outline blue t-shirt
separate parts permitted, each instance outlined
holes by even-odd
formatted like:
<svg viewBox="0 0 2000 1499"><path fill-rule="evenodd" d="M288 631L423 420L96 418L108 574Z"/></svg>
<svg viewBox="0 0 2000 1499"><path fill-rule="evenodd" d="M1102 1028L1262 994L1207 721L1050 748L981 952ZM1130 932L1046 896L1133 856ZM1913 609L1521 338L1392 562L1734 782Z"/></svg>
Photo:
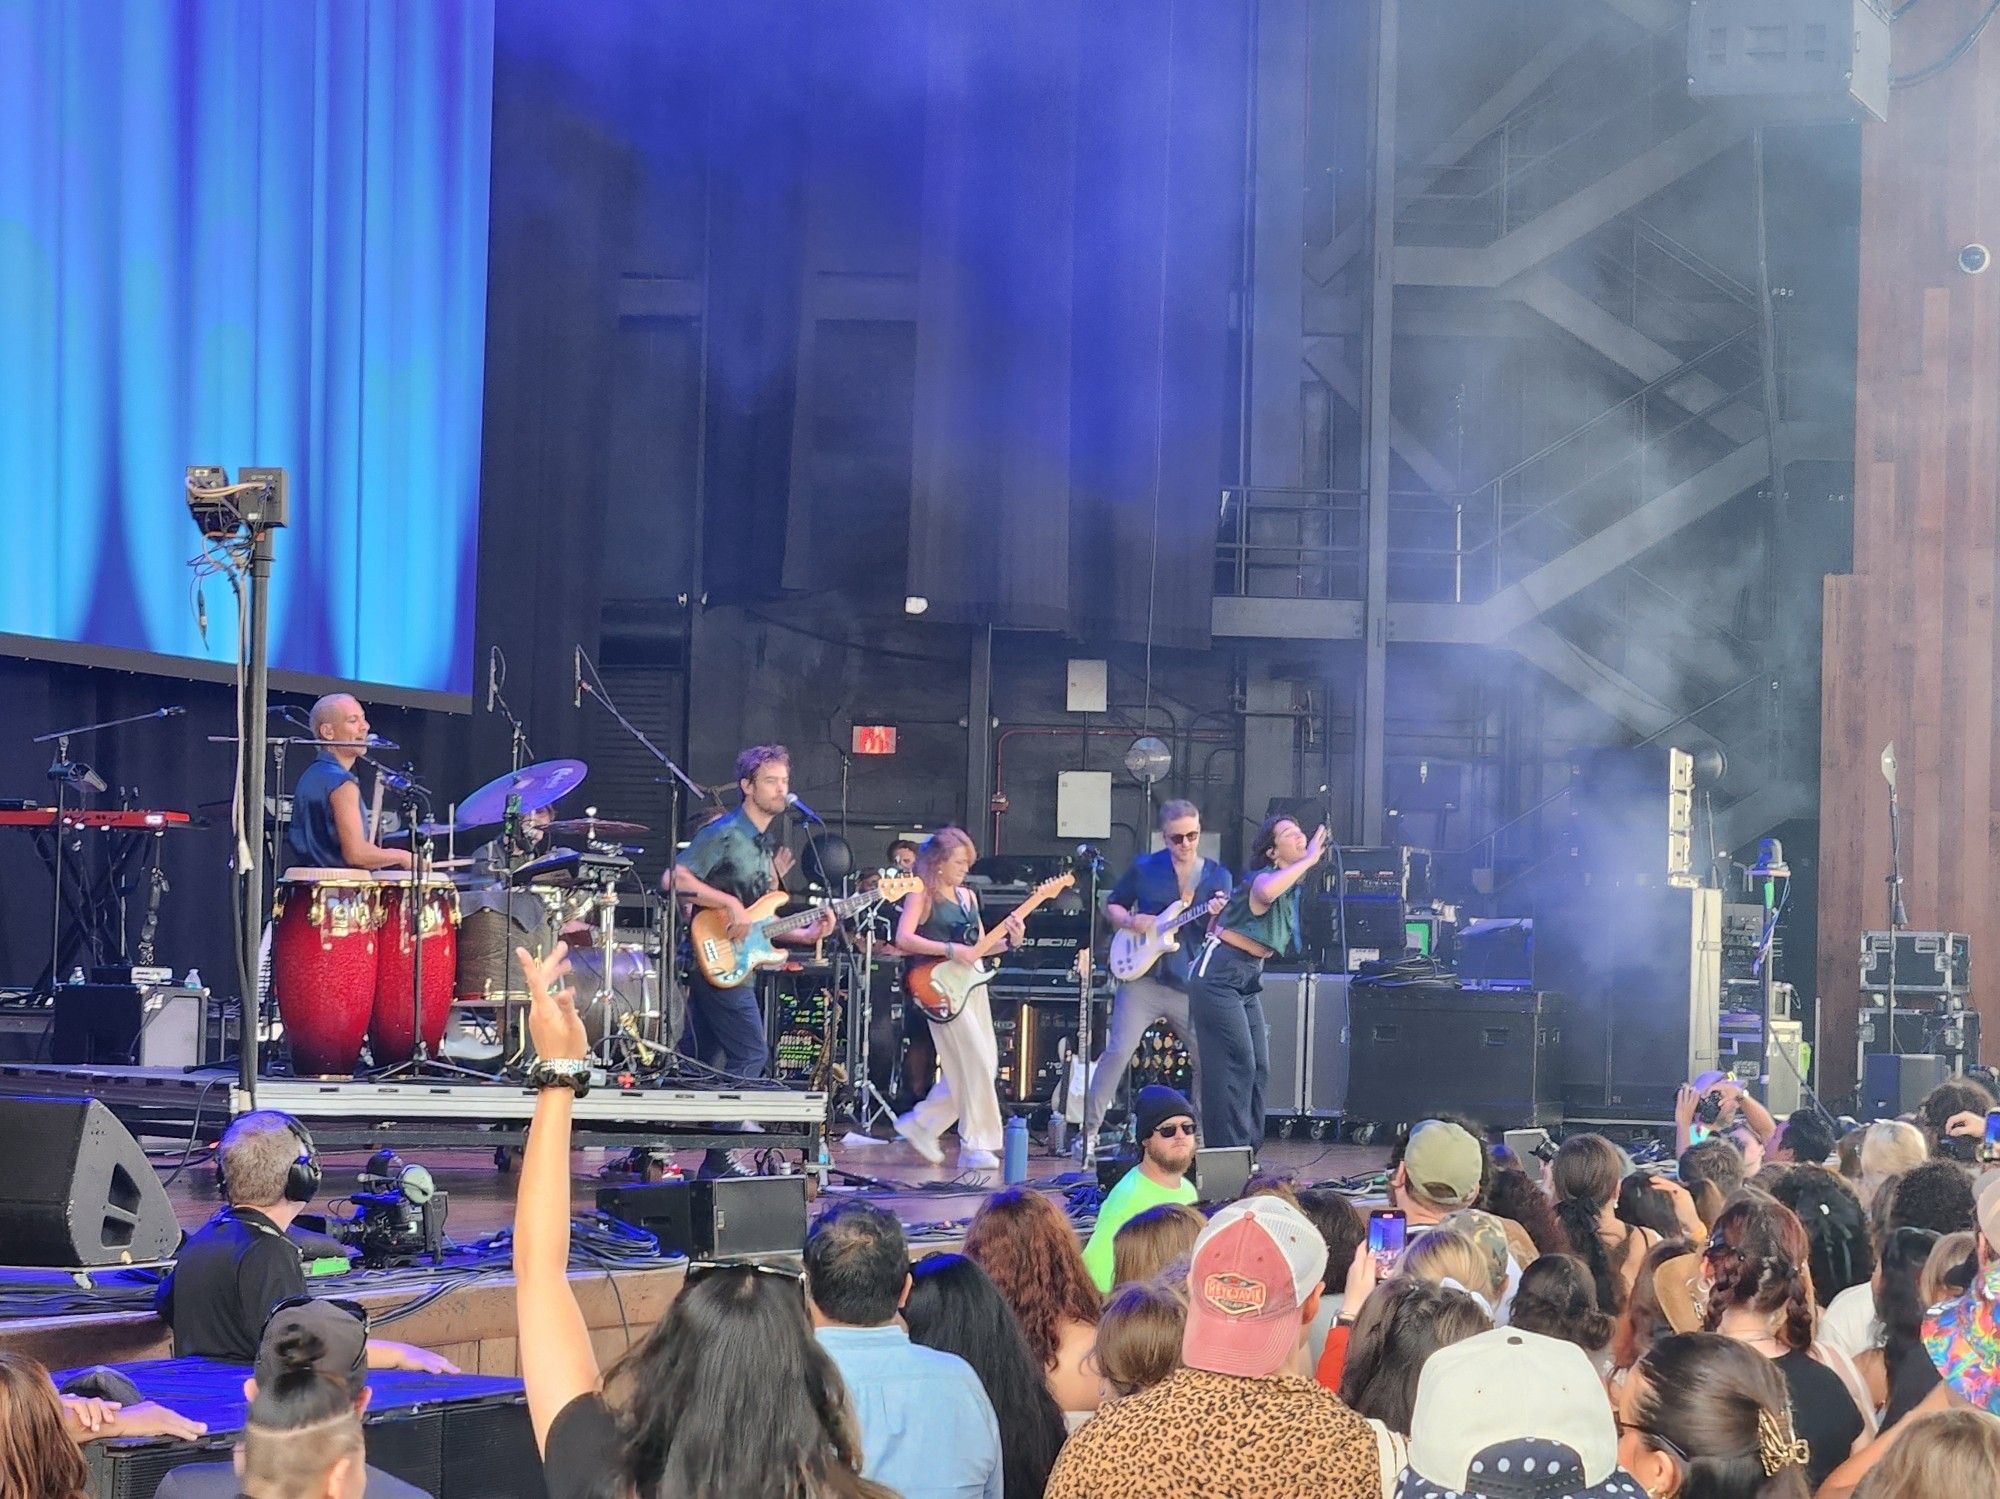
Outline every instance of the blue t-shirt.
<svg viewBox="0 0 2000 1499"><path fill-rule="evenodd" d="M915 1344L899 1322L876 1328L822 1327L815 1337L840 1371L863 1447L863 1475L909 1499L1001 1499L1004 1489L999 1427L990 1401L972 1368L955 1355Z"/></svg>
<svg viewBox="0 0 2000 1499"><path fill-rule="evenodd" d="M696 878L748 905L777 887L772 858L783 841L776 817L760 833L741 806L699 829L676 862Z"/></svg>
<svg viewBox="0 0 2000 1499"><path fill-rule="evenodd" d="M1137 914L1157 914L1181 896L1181 884L1173 866L1171 850L1162 848L1134 860L1105 899ZM1158 963L1149 976L1184 987L1194 952L1206 925L1197 921L1175 935L1181 946ZM1204 858L1195 875L1193 905L1204 905L1214 894L1229 894L1232 881L1228 870L1216 860Z"/></svg>
<svg viewBox="0 0 2000 1499"><path fill-rule="evenodd" d="M291 819L287 835L288 866L337 868L346 866L331 806L332 795L341 785L359 785L358 776L343 766L328 752L321 751L300 777L293 795Z"/></svg>

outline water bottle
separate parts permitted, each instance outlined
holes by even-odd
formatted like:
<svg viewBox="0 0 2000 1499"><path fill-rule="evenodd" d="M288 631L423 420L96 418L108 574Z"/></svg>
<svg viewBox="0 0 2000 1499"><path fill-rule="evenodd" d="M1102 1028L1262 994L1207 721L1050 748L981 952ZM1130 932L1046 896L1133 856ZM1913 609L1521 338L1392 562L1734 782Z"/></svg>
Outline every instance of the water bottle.
<svg viewBox="0 0 2000 1499"><path fill-rule="evenodd" d="M1003 1178L1006 1185L1019 1185L1027 1180L1028 1130L1027 1121L1023 1116L1015 1114L1006 1119L1003 1154Z"/></svg>

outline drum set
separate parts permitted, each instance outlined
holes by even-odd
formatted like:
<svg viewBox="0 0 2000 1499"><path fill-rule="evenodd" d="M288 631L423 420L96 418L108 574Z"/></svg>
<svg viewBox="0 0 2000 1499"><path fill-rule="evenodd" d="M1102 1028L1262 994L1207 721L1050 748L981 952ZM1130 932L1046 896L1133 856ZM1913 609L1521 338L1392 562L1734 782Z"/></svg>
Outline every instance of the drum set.
<svg viewBox="0 0 2000 1499"><path fill-rule="evenodd" d="M640 942L620 941L616 915L634 875L629 839L649 832L643 825L596 817L552 821L545 814L586 777L582 760L555 760L522 766L481 787L457 805L449 822L413 822L415 871L293 867L277 882L270 950L270 987L296 1076L353 1077L362 1072L364 1045L370 1075L421 1070L482 1076L523 1066L533 1055L526 1028L528 997L515 947L544 954L560 936L572 947L572 980L595 1058L610 1071L649 1071L672 1066L679 1018L662 1002L658 900L642 889L638 902L648 917ZM492 827L500 834L469 858L428 859L429 842ZM546 847L559 836L579 847Z"/></svg>

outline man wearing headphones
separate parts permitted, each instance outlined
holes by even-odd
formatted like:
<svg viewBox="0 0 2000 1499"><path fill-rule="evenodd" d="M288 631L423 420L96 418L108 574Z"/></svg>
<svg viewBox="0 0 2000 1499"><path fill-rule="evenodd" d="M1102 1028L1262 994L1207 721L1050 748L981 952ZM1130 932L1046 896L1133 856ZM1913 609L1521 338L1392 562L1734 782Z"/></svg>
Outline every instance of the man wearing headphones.
<svg viewBox="0 0 2000 1499"><path fill-rule="evenodd" d="M279 1111L256 1111L237 1118L223 1136L218 1156L227 1207L184 1241L173 1268L156 1295L155 1312L172 1327L177 1356L203 1356L245 1364L254 1363L272 1309L309 1293L302 1258L286 1230L320 1188L321 1168L310 1136L299 1121ZM368 1366L456 1374L456 1367L426 1349L370 1338L366 1347Z"/></svg>

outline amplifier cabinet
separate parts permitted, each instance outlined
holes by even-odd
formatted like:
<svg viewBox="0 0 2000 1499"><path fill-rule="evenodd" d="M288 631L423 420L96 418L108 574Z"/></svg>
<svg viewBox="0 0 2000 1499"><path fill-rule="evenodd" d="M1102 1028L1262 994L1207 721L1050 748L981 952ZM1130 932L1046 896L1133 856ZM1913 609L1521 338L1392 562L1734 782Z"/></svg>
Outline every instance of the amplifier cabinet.
<svg viewBox="0 0 2000 1499"><path fill-rule="evenodd" d="M1347 1111L1349 1076L1349 975L1333 973L1265 973L1262 998L1269 1038L1270 1071L1266 1089L1266 1124L1295 1119L1324 1120L1341 1118Z"/></svg>
<svg viewBox="0 0 2000 1499"><path fill-rule="evenodd" d="M1411 1123L1445 1111L1465 1114L1491 1129L1542 1126L1561 1122L1562 998L1543 992L1457 990L1439 985L1386 986L1356 982L1349 991L1351 1051L1346 1110L1350 1118L1380 1123Z"/></svg>

